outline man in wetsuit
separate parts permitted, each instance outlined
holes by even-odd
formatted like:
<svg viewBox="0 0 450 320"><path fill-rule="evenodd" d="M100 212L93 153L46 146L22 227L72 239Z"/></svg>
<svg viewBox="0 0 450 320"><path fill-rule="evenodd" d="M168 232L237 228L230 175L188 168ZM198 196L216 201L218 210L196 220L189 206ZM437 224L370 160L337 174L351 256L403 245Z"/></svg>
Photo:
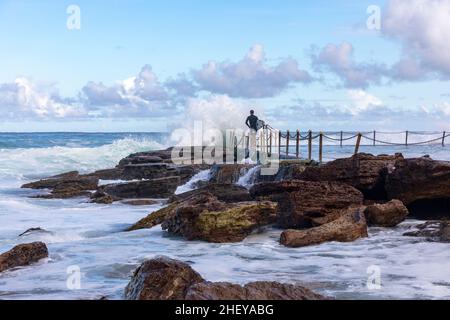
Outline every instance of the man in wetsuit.
<svg viewBox="0 0 450 320"><path fill-rule="evenodd" d="M247 117L246 124L249 128L253 130L258 131L257 122L258 124L258 117L254 115L254 110L251 110L250 112L250 116Z"/></svg>

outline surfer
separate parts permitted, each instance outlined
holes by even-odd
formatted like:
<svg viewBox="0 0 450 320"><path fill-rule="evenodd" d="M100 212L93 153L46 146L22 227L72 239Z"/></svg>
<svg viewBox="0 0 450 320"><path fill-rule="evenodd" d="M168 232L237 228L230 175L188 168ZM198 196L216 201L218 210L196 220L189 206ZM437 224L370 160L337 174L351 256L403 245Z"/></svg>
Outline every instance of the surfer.
<svg viewBox="0 0 450 320"><path fill-rule="evenodd" d="M251 110L250 112L250 116L247 117L246 122L245 122L248 127L253 130L258 131L258 121L259 121L258 117L254 115L254 110Z"/></svg>

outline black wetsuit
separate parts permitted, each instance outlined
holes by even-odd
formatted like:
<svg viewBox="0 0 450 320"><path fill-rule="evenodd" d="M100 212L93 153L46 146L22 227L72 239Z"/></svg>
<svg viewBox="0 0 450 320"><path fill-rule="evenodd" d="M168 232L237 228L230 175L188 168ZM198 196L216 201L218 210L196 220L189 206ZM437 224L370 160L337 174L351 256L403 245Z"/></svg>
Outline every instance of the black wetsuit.
<svg viewBox="0 0 450 320"><path fill-rule="evenodd" d="M258 130L257 125L258 119L259 118L254 115L250 115L247 119L246 121L246 125L250 128L256 131Z"/></svg>

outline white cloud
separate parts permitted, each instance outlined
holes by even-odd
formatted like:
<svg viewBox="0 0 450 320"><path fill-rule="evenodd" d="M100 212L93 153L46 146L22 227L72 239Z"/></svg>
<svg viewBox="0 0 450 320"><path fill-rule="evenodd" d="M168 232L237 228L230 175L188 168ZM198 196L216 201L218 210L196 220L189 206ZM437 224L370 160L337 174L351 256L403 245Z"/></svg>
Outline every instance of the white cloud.
<svg viewBox="0 0 450 320"><path fill-rule="evenodd" d="M379 84L386 71L385 66L373 63L357 63L354 59L354 49L352 45L346 41L338 45L332 44L328 44L318 52L312 53L312 62L317 71L322 72L331 72L337 75L342 81L344 86L348 88L365 88L373 84Z"/></svg>
<svg viewBox="0 0 450 320"><path fill-rule="evenodd" d="M427 69L448 77L450 73L450 0L390 0L383 16L382 30L385 35L392 38L400 41L403 47L403 54L409 61L414 60L416 65L414 68ZM417 72L412 72L412 78L417 78Z"/></svg>
<svg viewBox="0 0 450 320"><path fill-rule="evenodd" d="M379 98L363 90L349 90L348 95L351 101L350 109L353 114L357 114L372 108L382 107L384 105L383 101Z"/></svg>
<svg viewBox="0 0 450 320"><path fill-rule="evenodd" d="M305 83L311 81L312 79L308 72L300 69L297 61L292 58L285 58L278 64L270 67L265 56L263 45L254 45L244 58L240 61L235 63L231 62L217 62L211 61L206 64L199 70L193 70L193 77L201 89L212 93L225 94L233 97L256 98L272 97L279 94L293 84L302 82Z"/></svg>
<svg viewBox="0 0 450 320"><path fill-rule="evenodd" d="M52 85L48 85L36 83L26 78L22 77L17 79L12 83L0 84L0 114L2 118L19 118L23 119L34 118L54 118L77 117L86 116L86 109L79 104L66 101L62 99Z"/></svg>

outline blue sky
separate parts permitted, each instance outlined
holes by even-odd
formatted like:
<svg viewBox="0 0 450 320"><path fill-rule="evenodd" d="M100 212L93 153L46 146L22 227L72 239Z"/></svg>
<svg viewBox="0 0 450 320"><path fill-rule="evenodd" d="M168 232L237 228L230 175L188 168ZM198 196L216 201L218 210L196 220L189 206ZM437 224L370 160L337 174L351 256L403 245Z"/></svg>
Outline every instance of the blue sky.
<svg viewBox="0 0 450 320"><path fill-rule="evenodd" d="M450 55L444 56L439 53L450 48L444 41L450 34L447 22L450 18L449 0L437 0L423 8L424 0L350 1L236 1L173 0L169 1L86 1L0 0L0 131L166 131L181 121L192 118L191 111L206 102L217 106L216 114L220 114L221 103L235 104L236 114L248 113L248 106L253 106L272 123L283 128L307 127L314 129L382 129L386 128L438 130L447 129L450 117ZM381 30L369 30L366 26L368 5L378 5L381 9ZM80 8L81 30L67 30L68 5L76 5Z"/></svg>

